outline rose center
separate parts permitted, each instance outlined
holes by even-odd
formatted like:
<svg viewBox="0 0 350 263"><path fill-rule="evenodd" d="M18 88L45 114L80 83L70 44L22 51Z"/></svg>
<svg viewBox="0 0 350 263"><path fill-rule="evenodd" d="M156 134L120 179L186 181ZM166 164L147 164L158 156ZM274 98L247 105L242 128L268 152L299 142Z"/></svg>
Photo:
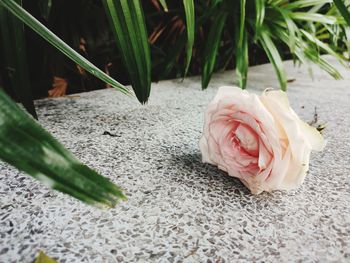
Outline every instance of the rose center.
<svg viewBox="0 0 350 263"><path fill-rule="evenodd" d="M238 146L247 153L252 156L257 157L258 157L259 153L259 138L258 136L252 128L245 124L241 123L240 123L234 132L232 139L234 144Z"/></svg>

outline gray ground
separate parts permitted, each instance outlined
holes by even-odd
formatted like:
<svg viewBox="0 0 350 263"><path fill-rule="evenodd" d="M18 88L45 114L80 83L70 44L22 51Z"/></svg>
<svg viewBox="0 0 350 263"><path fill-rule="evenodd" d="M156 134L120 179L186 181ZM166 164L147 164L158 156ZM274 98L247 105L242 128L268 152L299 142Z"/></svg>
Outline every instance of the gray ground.
<svg viewBox="0 0 350 263"><path fill-rule="evenodd" d="M314 81L310 79L307 68L292 69L292 63L288 62L289 94L292 105L304 120L311 121L316 106L320 121L328 123L325 134L328 144L324 152L312 154L309 173L304 184L297 191L266 193L253 197L239 181L211 166L202 164L198 144L201 133L204 107L215 94L218 86L232 84L232 72L226 72L215 76L208 91L201 91L199 77L184 80L164 81L154 85L149 105L140 106L135 99L126 97L111 89L87 93L64 98L36 101L41 124L50 131L82 161L120 185L130 199L114 209L103 211L85 205L74 199L51 190L7 165L0 162L0 262L31 262L40 249L62 262L227 262L246 261L285 262L289 261L306 262L350 262L350 136L350 78L349 71L343 71L345 80L336 81L318 70L314 70ZM277 87L275 76L270 64L251 68L249 90L259 92L270 86ZM102 135L106 131L118 136Z"/></svg>

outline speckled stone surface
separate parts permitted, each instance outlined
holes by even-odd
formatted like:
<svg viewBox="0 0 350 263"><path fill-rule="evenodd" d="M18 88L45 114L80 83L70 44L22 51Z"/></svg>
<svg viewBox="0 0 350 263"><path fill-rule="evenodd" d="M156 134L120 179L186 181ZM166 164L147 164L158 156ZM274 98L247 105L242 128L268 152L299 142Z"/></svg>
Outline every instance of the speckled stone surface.
<svg viewBox="0 0 350 263"><path fill-rule="evenodd" d="M314 70L314 80L311 79L306 68L292 69L292 62L287 62L290 101L297 113L305 120L311 121L316 107L320 121L328 123L325 133L328 144L324 152L312 154L309 173L304 184L296 191L267 193L256 196L251 195L238 180L230 177L213 166L202 164L198 144L202 128L204 108L214 95L219 85L232 85L232 71L215 75L208 90L201 91L199 78L165 81L153 85L152 96L147 106L140 106L135 99L126 97L112 89L92 92L64 98L40 100L36 103L41 124L50 131L82 161L120 185L125 191L129 200L110 210L100 210L83 204L70 197L51 190L7 165L0 162L0 262L31 262L40 249L61 262L227 262L350 262L350 73L342 69L345 79L337 82L318 70ZM259 92L268 86L277 87L277 82L270 64L251 68L250 72L249 91ZM103 135L106 130L115 136Z"/></svg>

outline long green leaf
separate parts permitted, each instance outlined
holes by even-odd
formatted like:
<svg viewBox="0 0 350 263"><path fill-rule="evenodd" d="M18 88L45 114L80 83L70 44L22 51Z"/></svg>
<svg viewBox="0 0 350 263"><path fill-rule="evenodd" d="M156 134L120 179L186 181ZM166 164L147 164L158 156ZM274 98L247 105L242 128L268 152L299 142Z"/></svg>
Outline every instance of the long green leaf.
<svg viewBox="0 0 350 263"><path fill-rule="evenodd" d="M346 58L341 54L339 54L333 50L330 46L316 38L306 31L305 30L301 30L301 32L309 41L313 43L317 46L325 51L330 55L334 56L341 63L346 61Z"/></svg>
<svg viewBox="0 0 350 263"><path fill-rule="evenodd" d="M52 45L59 50L76 63L89 72L93 75L120 91L126 94L130 94L130 90L106 74L70 47L67 44L48 29L30 14L20 6L12 0L0 0L0 4L37 33Z"/></svg>
<svg viewBox="0 0 350 263"><path fill-rule="evenodd" d="M185 74L184 75L186 76L188 69L190 65L192 55L192 51L194 42L195 34L195 15L194 4L193 0L183 0L184 10L185 10L186 22L187 39L186 60Z"/></svg>
<svg viewBox="0 0 350 263"><path fill-rule="evenodd" d="M334 3L338 9L341 14L344 18L348 25L350 26L350 14L349 10L346 6L342 0L334 0Z"/></svg>
<svg viewBox="0 0 350 263"><path fill-rule="evenodd" d="M283 63L279 53L277 49L270 36L266 30L262 30L261 35L260 41L270 61L274 67L278 77L281 89L284 91L286 90L286 83L287 83L286 79L286 75L284 69Z"/></svg>
<svg viewBox="0 0 350 263"><path fill-rule="evenodd" d="M301 62L301 63L306 64L308 60L316 64L322 69L324 70L336 79L340 79L341 77L340 73L328 62L321 56L318 53L317 49L313 48L310 44L313 44L304 42L301 38L297 38L295 44L295 48L293 52ZM289 37L287 33L283 28L279 28L279 30L274 30L273 34L280 39L287 45L289 45Z"/></svg>
<svg viewBox="0 0 350 263"><path fill-rule="evenodd" d="M246 6L246 0L240 0L240 13L239 30L239 35L238 42L237 46L242 46L244 36L245 22L246 12L245 14Z"/></svg>
<svg viewBox="0 0 350 263"><path fill-rule="evenodd" d="M318 22L326 24L334 24L338 22L337 18L333 16L329 16L321 14L314 13L298 12L292 12L291 14L291 18L298 20L314 22Z"/></svg>
<svg viewBox="0 0 350 263"><path fill-rule="evenodd" d="M106 12L108 13L109 20L116 38L117 44L128 72L132 86L136 95L140 102L145 103L148 99L151 87L151 62L150 49L148 41L146 28L142 10L139 0L103 0Z"/></svg>
<svg viewBox="0 0 350 263"><path fill-rule="evenodd" d="M312 6L320 5L330 3L332 3L332 0L300 0L296 1L288 1L288 3L285 3L283 6L284 9L299 9Z"/></svg>
<svg viewBox="0 0 350 263"><path fill-rule="evenodd" d="M249 61L248 60L248 45L247 34L245 30L246 4L246 0L241 0L240 3L240 14L239 29L239 33L236 45L237 45L236 50L236 71L238 79L238 83L241 88L245 90L247 80L248 66Z"/></svg>
<svg viewBox="0 0 350 263"><path fill-rule="evenodd" d="M255 0L256 17L255 24L255 35L256 33L255 39L257 39L260 35L261 28L263 24L265 16L265 0Z"/></svg>
<svg viewBox="0 0 350 263"><path fill-rule="evenodd" d="M32 96L32 89L28 69L24 30L24 26L22 22L17 19L0 5L0 29L2 37L4 58L5 66L11 87L14 91L18 100L22 103L26 110L35 118L37 118ZM23 5L21 0L16 0L19 5Z"/></svg>
<svg viewBox="0 0 350 263"><path fill-rule="evenodd" d="M218 50L220 43L223 30L228 16L228 12L223 12L218 15L214 20L210 28L209 33L206 44L204 50L203 60L202 73L202 89L206 89L210 81L216 63Z"/></svg>
<svg viewBox="0 0 350 263"><path fill-rule="evenodd" d="M284 19L287 30L288 28L289 38L288 45L292 53L294 52L295 46L295 42L297 38L300 38L300 33L299 29L291 18L290 15L291 12L283 8L276 8L281 14ZM295 35L298 34L298 36Z"/></svg>
<svg viewBox="0 0 350 263"><path fill-rule="evenodd" d="M89 204L104 205L112 207L116 205L118 201L126 199L119 187L113 184L107 179L80 162L33 119L19 108L16 104L11 101L7 95L0 88L0 159L27 173L52 188L68 194Z"/></svg>
<svg viewBox="0 0 350 263"><path fill-rule="evenodd" d="M304 57L316 64L322 69L324 70L334 78L337 79L341 79L342 77L339 71L326 60L320 55L318 49L308 43L307 47L302 50L303 51L299 51L299 53L303 52Z"/></svg>
<svg viewBox="0 0 350 263"><path fill-rule="evenodd" d="M248 54L248 39L247 34L248 33L244 32L242 37L242 41L241 45L237 47L236 52L236 72L238 80L238 84L242 89L246 89L248 70L249 65Z"/></svg>

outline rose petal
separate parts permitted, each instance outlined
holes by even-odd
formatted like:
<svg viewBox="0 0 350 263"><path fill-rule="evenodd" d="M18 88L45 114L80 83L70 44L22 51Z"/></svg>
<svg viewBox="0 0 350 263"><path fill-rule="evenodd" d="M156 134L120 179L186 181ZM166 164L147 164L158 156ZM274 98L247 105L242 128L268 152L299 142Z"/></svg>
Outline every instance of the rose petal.
<svg viewBox="0 0 350 263"><path fill-rule="evenodd" d="M264 144L260 138L259 143L259 158L258 165L260 169L261 170L267 169L266 168L271 161L272 157L271 153L267 150Z"/></svg>
<svg viewBox="0 0 350 263"><path fill-rule="evenodd" d="M208 140L204 137L206 136L202 136L199 142L199 146L202 154L202 162L205 163L209 163L213 164L213 163L210 158L209 155L207 141Z"/></svg>
<svg viewBox="0 0 350 263"><path fill-rule="evenodd" d="M311 127L307 128L307 124L302 122L296 114L290 107L289 104L288 99L285 93L281 91L272 91L268 90L270 91L265 91L261 97L261 101L263 102L266 107L274 117L277 123L279 122L288 138L291 149L292 154L295 160L300 163L303 163L305 158L308 157L304 154L310 149L314 148L322 149L324 145L324 141L322 137L317 130Z"/></svg>

